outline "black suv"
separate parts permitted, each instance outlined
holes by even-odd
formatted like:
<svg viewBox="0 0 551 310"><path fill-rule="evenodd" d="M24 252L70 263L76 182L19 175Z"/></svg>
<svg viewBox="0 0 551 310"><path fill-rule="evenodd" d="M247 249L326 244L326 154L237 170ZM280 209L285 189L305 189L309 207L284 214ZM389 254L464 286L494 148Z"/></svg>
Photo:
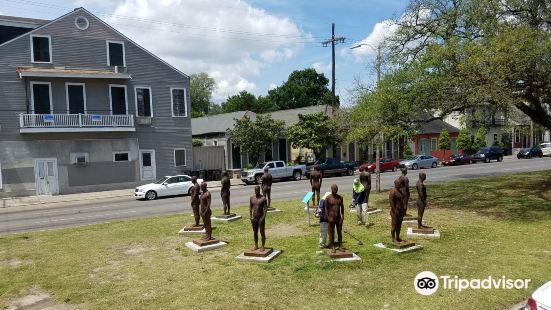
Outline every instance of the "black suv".
<svg viewBox="0 0 551 310"><path fill-rule="evenodd" d="M496 146L493 146L489 147L484 147L479 150L474 156L474 161L482 161L488 163L492 160L496 160L500 163L503 159L504 151L501 147Z"/></svg>

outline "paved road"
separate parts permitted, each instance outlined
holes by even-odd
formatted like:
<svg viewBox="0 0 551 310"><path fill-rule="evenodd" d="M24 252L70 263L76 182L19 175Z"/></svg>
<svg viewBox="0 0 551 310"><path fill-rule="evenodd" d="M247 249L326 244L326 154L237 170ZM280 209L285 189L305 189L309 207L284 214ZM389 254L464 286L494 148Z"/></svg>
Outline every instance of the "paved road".
<svg viewBox="0 0 551 310"><path fill-rule="evenodd" d="M52 206L41 206L19 207L0 209L0 234L6 234L37 230L44 230L81 225L107 222L117 220L186 212L190 212L189 197L175 197L159 199L155 201L137 201L130 197L116 200L97 201L93 203L81 205L59 204ZM441 167L434 169L423 169L427 174L427 184L460 179L465 179L509 173L544 170L551 170L551 158L520 160L508 157L501 163L494 162L487 164L483 163L454 167ZM297 199L297 203L309 189L309 180L274 183L272 190L272 200ZM232 188L232 205L240 205L247 204L249 197L253 192L253 186L237 186ZM322 190L328 190L331 183L337 184L342 191L350 191L353 177L334 177L324 179ZM381 188L386 189L391 187L395 178L399 177L399 172L386 172L381 175ZM220 208L221 202L218 189L213 189L213 208ZM416 184L418 171L409 171L410 184Z"/></svg>

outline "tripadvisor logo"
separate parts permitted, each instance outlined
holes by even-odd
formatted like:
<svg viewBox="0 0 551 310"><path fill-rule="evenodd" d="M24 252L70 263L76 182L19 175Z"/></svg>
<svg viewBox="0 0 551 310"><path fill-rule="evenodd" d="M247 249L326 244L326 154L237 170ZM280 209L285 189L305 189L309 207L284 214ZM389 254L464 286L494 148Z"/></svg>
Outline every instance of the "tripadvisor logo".
<svg viewBox="0 0 551 310"><path fill-rule="evenodd" d="M446 275L438 277L432 272L428 271L424 271L416 275L414 282L414 288L419 294L427 296L434 294L439 288L456 290L459 292L470 289L527 289L531 279L510 279L504 276L496 278L490 276L483 279L463 279L457 276L448 276Z"/></svg>

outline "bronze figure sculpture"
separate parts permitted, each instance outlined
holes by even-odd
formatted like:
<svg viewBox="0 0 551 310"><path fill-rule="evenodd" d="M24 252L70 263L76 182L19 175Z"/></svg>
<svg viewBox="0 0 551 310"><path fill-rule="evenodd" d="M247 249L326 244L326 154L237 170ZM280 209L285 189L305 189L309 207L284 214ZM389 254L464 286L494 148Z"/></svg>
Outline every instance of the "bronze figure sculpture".
<svg viewBox="0 0 551 310"><path fill-rule="evenodd" d="M328 223L329 233L329 239L330 247L332 248L331 252L335 254L337 247L336 249L334 239L335 235L335 229L337 230L338 240L338 248L341 252L344 250L342 246L342 232L344 217L344 204L342 196L338 195L338 186L335 184L331 184L331 194L325 200L324 205L326 213Z"/></svg>
<svg viewBox="0 0 551 310"><path fill-rule="evenodd" d="M223 172L223 177L221 181L221 197L223 205L224 213L224 215L229 215L230 213L230 191L231 183L229 178L227 172Z"/></svg>
<svg viewBox="0 0 551 310"><path fill-rule="evenodd" d="M409 184L409 180L407 176L407 168L403 167L401 170L402 175L399 178L402 184L400 190L401 191L403 200L404 216L406 216L409 203L410 193Z"/></svg>
<svg viewBox="0 0 551 310"><path fill-rule="evenodd" d="M202 182L201 187L202 193L200 199L200 206L201 216L203 221L206 234L202 239L206 241L213 240L212 236L211 215L212 214L211 209L211 195L207 188L207 182Z"/></svg>
<svg viewBox="0 0 551 310"><path fill-rule="evenodd" d="M265 196L267 200L267 205L269 209L271 205L271 188L273 181L272 175L269 172L268 166L264 168L264 173L262 177L262 181L261 183L263 195Z"/></svg>
<svg viewBox="0 0 551 310"><path fill-rule="evenodd" d="M191 205L193 212L195 223L192 227L200 227L200 213L199 209L200 205L200 200L201 190L200 186L197 182L197 178L198 177L194 176L191 179L192 185L190 193L191 193Z"/></svg>
<svg viewBox="0 0 551 310"><path fill-rule="evenodd" d="M320 168L316 165L314 165L310 174L310 179L311 189L314 194L312 198L313 205L314 207L319 206L320 196L320 191L322 183L322 175L320 171Z"/></svg>
<svg viewBox="0 0 551 310"><path fill-rule="evenodd" d="M265 221L267 210L267 199L260 192L260 186L257 185L255 188L255 195L250 197L250 218L253 230L255 247L254 245L253 251L259 250L258 243L258 236L259 230L261 237L261 246L260 251L265 251L265 243L266 239L265 232Z"/></svg>
<svg viewBox="0 0 551 310"><path fill-rule="evenodd" d="M416 182L416 187L418 195L417 199L418 219L418 227L419 229L424 228L430 228L430 227L423 225L422 222L425 208L426 208L427 203L427 199L426 186L425 188L424 182L426 179L426 174L422 172L420 173L419 174L419 179L417 183Z"/></svg>
<svg viewBox="0 0 551 310"><path fill-rule="evenodd" d="M405 214L404 207L404 200L401 189L403 185L402 182L403 179L401 177L394 181L394 186L389 192L390 213L391 217L391 234L393 242L401 242L402 240L400 237L400 232L403 218Z"/></svg>

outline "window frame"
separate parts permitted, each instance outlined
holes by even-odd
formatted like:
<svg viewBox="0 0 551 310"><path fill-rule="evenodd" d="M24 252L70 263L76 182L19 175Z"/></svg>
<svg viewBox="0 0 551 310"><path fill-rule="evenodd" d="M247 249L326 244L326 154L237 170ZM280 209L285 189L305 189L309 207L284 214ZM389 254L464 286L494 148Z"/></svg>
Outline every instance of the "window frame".
<svg viewBox="0 0 551 310"><path fill-rule="evenodd" d="M127 89L127 85L121 84L110 84L108 85L109 89L109 95L110 111L110 115L116 115L114 114L113 113L112 97L111 88L114 87L124 87L125 95L125 101L126 113L123 115L129 115L128 102L128 96Z"/></svg>
<svg viewBox="0 0 551 310"><path fill-rule="evenodd" d="M430 152L433 152L438 151L438 139L433 137L433 138L430 139ZM434 150L433 147L433 140L434 142Z"/></svg>
<svg viewBox="0 0 551 310"><path fill-rule="evenodd" d="M50 113L48 114L53 114L54 110L53 109L52 87L51 82L43 81L30 81L31 102L31 114L35 114L34 94L34 90L33 86L36 84L48 85L49 87L49 93L50 109Z"/></svg>
<svg viewBox="0 0 551 310"><path fill-rule="evenodd" d="M31 59L31 63L38 63L51 64L53 63L52 46L52 40L50 35L32 34L30 36L30 43ZM46 61L35 61L34 56L34 51L33 38L35 37L48 38L49 56L49 61L45 62Z"/></svg>
<svg viewBox="0 0 551 310"><path fill-rule="evenodd" d="M83 88L84 110L84 114L87 114L87 107L86 92L86 88L85 83L70 82L66 82L65 85L66 98L67 114L70 114L69 92L68 87L71 86L82 86Z"/></svg>
<svg viewBox="0 0 551 310"><path fill-rule="evenodd" d="M110 51L109 44L112 43L117 44L121 44L122 46L123 68L124 67L126 67L126 61L125 46L124 41L110 40L106 40L107 58L107 66L112 67L116 66L115 65L111 65L110 62Z"/></svg>
<svg viewBox="0 0 551 310"><path fill-rule="evenodd" d="M150 86L135 86L134 89L135 109L135 113L136 117L151 117L151 119L154 115L153 108L152 94L152 90ZM148 89L149 91L149 97L150 103L149 101L151 115L149 116L139 116L138 114L139 112L137 99L138 99L137 93L137 89Z"/></svg>
<svg viewBox="0 0 551 310"><path fill-rule="evenodd" d="M188 111L187 92L187 88L183 87L170 87L171 108L171 110L172 117L187 117L188 115ZM184 111L185 111L184 115L175 115L174 112L174 101L173 90L183 90L184 92Z"/></svg>
<svg viewBox="0 0 551 310"><path fill-rule="evenodd" d="M174 151L173 155L174 163L174 167L187 167L187 149L185 148L175 148ZM184 151L185 156L184 157L184 164L182 165L177 165L176 158L176 151Z"/></svg>
<svg viewBox="0 0 551 310"><path fill-rule="evenodd" d="M113 154L112 159L113 157L113 162L117 163L122 162L128 162L132 161L130 159L130 152L128 151L118 151L111 153ZM124 161L118 160L117 162L116 158L116 154L127 154L128 158L128 160Z"/></svg>

